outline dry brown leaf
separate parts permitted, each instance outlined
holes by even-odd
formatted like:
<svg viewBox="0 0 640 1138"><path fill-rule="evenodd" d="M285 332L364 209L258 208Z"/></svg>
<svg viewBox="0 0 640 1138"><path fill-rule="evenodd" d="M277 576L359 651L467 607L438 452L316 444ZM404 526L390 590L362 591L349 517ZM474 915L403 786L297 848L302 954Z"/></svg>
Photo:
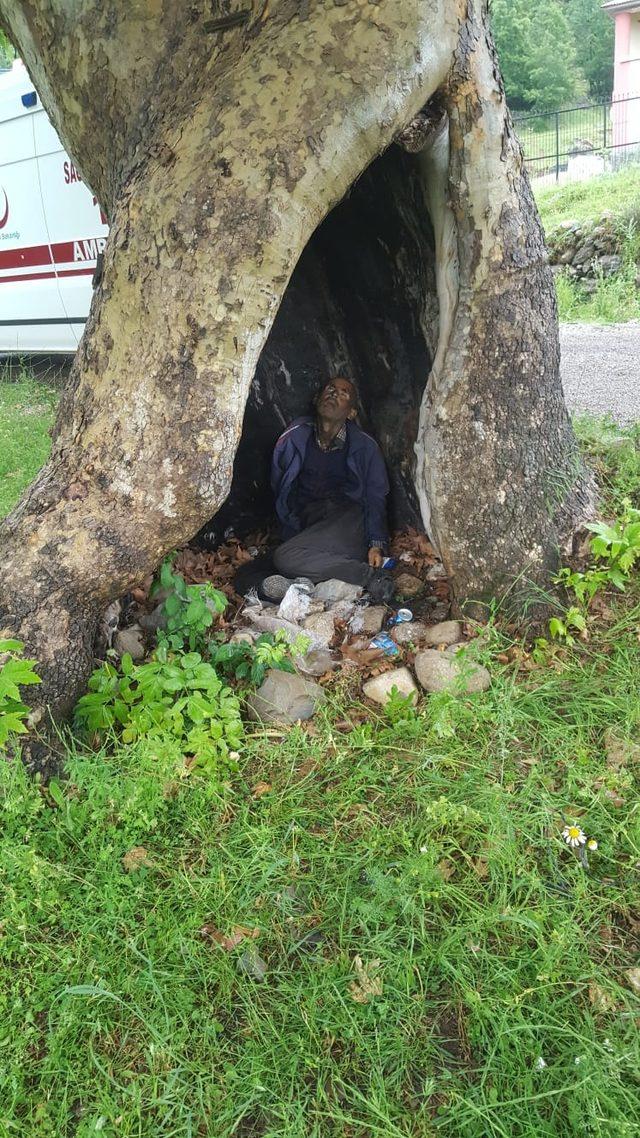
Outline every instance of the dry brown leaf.
<svg viewBox="0 0 640 1138"><path fill-rule="evenodd" d="M206 924L200 928L200 935L205 939L211 941L220 947L225 951L231 951L246 940L254 940L258 938L260 934L260 930L239 925L233 926L229 935L225 934L210 924Z"/></svg>
<svg viewBox="0 0 640 1138"><path fill-rule="evenodd" d="M260 781L252 788L252 798L257 799L261 797L272 790L272 784L265 781Z"/></svg>
<svg viewBox="0 0 640 1138"><path fill-rule="evenodd" d="M354 1002L365 1004L375 997L382 995L383 989L382 977L378 973L381 961L376 959L364 964L360 956L355 956L353 964L357 979L349 983L349 992Z"/></svg>
<svg viewBox="0 0 640 1138"><path fill-rule="evenodd" d="M487 859L483 857L477 857L473 863L473 867L477 877L481 879L486 879L489 875L489 869Z"/></svg>
<svg viewBox="0 0 640 1138"><path fill-rule="evenodd" d="M437 868L442 878L446 881L450 880L455 873L456 869L455 863L449 859L444 858L437 864Z"/></svg>
<svg viewBox="0 0 640 1138"><path fill-rule="evenodd" d="M134 846L121 859L123 868L125 872L130 873L144 867L149 867L153 865L153 861L150 856L147 850L144 846Z"/></svg>
<svg viewBox="0 0 640 1138"><path fill-rule="evenodd" d="M296 773L298 778L302 779L308 776L312 771L316 769L316 764L314 760L308 759L299 768Z"/></svg>
<svg viewBox="0 0 640 1138"><path fill-rule="evenodd" d="M605 789L605 796L611 803L614 808L622 807L625 803L625 799L615 790L611 789Z"/></svg>
<svg viewBox="0 0 640 1138"><path fill-rule="evenodd" d="M636 993L640 994L640 966L626 971L625 975L631 987Z"/></svg>
<svg viewBox="0 0 640 1138"><path fill-rule="evenodd" d="M640 744L631 741L620 737L612 728L606 728L604 735L604 747L606 755L607 765L610 769L618 770L632 764L640 762Z"/></svg>
<svg viewBox="0 0 640 1138"><path fill-rule="evenodd" d="M596 1012L606 1013L615 1009L615 1002L604 989L594 982L589 985L589 999Z"/></svg>

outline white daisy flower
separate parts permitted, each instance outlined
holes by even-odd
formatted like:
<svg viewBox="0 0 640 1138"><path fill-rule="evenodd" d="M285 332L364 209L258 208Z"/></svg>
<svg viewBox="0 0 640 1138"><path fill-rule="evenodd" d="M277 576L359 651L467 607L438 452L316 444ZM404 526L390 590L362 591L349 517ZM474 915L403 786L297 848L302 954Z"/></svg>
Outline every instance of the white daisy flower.
<svg viewBox="0 0 640 1138"><path fill-rule="evenodd" d="M586 844L589 851L596 851L598 848L598 844L597 840L593 839L589 839Z"/></svg>
<svg viewBox="0 0 640 1138"><path fill-rule="evenodd" d="M572 848L577 848L585 844L587 840L583 831L579 826L573 825L566 825L562 832L562 837L566 844Z"/></svg>

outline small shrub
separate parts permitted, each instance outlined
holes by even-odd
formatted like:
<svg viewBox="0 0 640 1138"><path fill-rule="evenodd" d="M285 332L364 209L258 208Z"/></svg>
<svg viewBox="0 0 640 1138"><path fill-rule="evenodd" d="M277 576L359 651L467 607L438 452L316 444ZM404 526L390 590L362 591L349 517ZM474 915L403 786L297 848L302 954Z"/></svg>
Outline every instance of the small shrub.
<svg viewBox="0 0 640 1138"><path fill-rule="evenodd" d="M589 524L586 528L595 535L590 542L591 551L599 565L592 566L583 571L574 571L565 566L554 578L554 582L562 584L574 593L580 604L588 608L596 593L610 585L624 592L632 570L640 555L640 511L633 508L629 500L625 498L621 516L612 523L601 522ZM557 626L555 634L550 626L551 635L563 639L568 643L565 626L569 614L580 610L570 609L563 619L551 623ZM574 622L574 628L580 626Z"/></svg>
<svg viewBox="0 0 640 1138"><path fill-rule="evenodd" d="M4 748L11 735L26 732L25 722L30 712L29 708L22 700L19 687L41 683L41 679L34 670L36 661L20 658L24 648L23 642L4 638L0 643L0 748Z"/></svg>
<svg viewBox="0 0 640 1138"><path fill-rule="evenodd" d="M610 581L619 588L623 589L633 567L640 556L640 511L632 507L629 499L624 499L622 515L611 524L602 522L589 524L586 528L595 535L591 542L591 550L597 560L603 562Z"/></svg>
<svg viewBox="0 0 640 1138"><path fill-rule="evenodd" d="M261 685L268 670L275 669L290 672L295 671L291 658L306 651L309 643L308 637L299 636L294 643L290 644L284 632L279 631L274 634L269 633L261 634L252 645L246 642L221 643L216 646L210 644L210 658L214 666L226 676L250 683L256 687Z"/></svg>
<svg viewBox="0 0 640 1138"><path fill-rule="evenodd" d="M150 662L135 666L128 654L123 656L119 669L107 661L89 679L89 692L78 701L75 713L75 725L92 733L118 731L124 743L147 738L179 748L194 759L194 765L210 774L216 774L221 763L233 762L232 755L241 745L243 730L238 699L217 675L215 669L197 653L171 654L162 646Z"/></svg>
<svg viewBox="0 0 640 1138"><path fill-rule="evenodd" d="M581 635L586 634L586 618L580 609L572 605L562 616L552 618L549 623L549 633L551 638L572 647L575 643L574 633Z"/></svg>
<svg viewBox="0 0 640 1138"><path fill-rule="evenodd" d="M206 634L217 616L223 612L227 604L227 598L209 582L196 585L187 585L183 576L173 570L170 559L166 559L161 566L159 582L152 592L161 588L169 591L164 603L164 608L167 618L167 629L158 631L158 642L173 650L178 651L188 647L190 651L203 651L207 644Z"/></svg>

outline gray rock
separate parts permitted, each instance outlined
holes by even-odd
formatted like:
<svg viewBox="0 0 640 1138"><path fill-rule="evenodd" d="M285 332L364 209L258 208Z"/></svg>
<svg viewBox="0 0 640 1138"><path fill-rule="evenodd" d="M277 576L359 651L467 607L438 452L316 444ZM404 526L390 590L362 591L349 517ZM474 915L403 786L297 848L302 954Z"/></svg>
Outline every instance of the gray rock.
<svg viewBox="0 0 640 1138"><path fill-rule="evenodd" d="M304 619L302 627L304 631L312 634L317 644L327 647L335 635L334 616L332 612L321 612L309 616Z"/></svg>
<svg viewBox="0 0 640 1138"><path fill-rule="evenodd" d="M485 636L479 636L470 640L450 645L446 647L445 652L449 655L455 656L461 653L472 659L476 659L481 653L487 650L488 646L488 638Z"/></svg>
<svg viewBox="0 0 640 1138"><path fill-rule="evenodd" d="M233 634L230 638L230 643L241 643L254 644L258 634L248 629L240 629L233 633Z"/></svg>
<svg viewBox="0 0 640 1138"><path fill-rule="evenodd" d="M419 595L424 589L424 583L420 578L410 573L403 572L394 578L396 596L403 598L409 599Z"/></svg>
<svg viewBox="0 0 640 1138"><path fill-rule="evenodd" d="M610 254L610 255L600 256L597 262L597 267L605 277L613 275L619 271L622 265L622 260L621 256L614 254Z"/></svg>
<svg viewBox="0 0 640 1138"><path fill-rule="evenodd" d="M429 627L420 621L402 623L393 627L390 634L398 645L402 645L413 644L417 645L422 643Z"/></svg>
<svg viewBox="0 0 640 1138"><path fill-rule="evenodd" d="M588 262L593 258L595 251L594 241L588 240L577 251L573 259L573 264L575 268Z"/></svg>
<svg viewBox="0 0 640 1138"><path fill-rule="evenodd" d="M140 616L139 623L147 632L154 633L161 629L166 629L168 619L164 609L164 601L155 606L151 613Z"/></svg>
<svg viewBox="0 0 640 1138"><path fill-rule="evenodd" d="M370 699L382 705L386 703L394 686L403 696L412 696L414 704L418 697L418 690L414 680L408 668L402 667L381 674L372 678L363 685L363 693Z"/></svg>
<svg viewBox="0 0 640 1138"><path fill-rule="evenodd" d="M291 723L311 718L317 708L326 698L323 689L316 684L294 673L283 672L275 669L269 671L261 687L247 699L248 716L252 721Z"/></svg>
<svg viewBox="0 0 640 1138"><path fill-rule="evenodd" d="M268 966L266 962L259 954L253 946L243 952L239 958L237 964L239 970L247 975L260 982L264 981L268 970Z"/></svg>
<svg viewBox="0 0 640 1138"><path fill-rule="evenodd" d="M243 611L243 615L261 632L274 632L283 631L289 643L293 643L301 634L306 636L310 642L309 647L318 647L323 646L323 642L310 630L303 630L297 625L276 616L275 610L267 611L267 609L246 607Z"/></svg>
<svg viewBox="0 0 640 1138"><path fill-rule="evenodd" d="M428 571L425 578L430 581L446 578L447 574L445 569L441 562L436 562Z"/></svg>
<svg viewBox="0 0 640 1138"><path fill-rule="evenodd" d="M346 621L350 619L356 606L354 600L344 599L327 605L327 612L331 614L334 620L341 620Z"/></svg>
<svg viewBox="0 0 640 1138"><path fill-rule="evenodd" d="M313 594L315 598L321 600L326 604L333 604L340 601L348 601L355 602L363 593L362 587L344 582L336 579L330 579L316 585Z"/></svg>
<svg viewBox="0 0 640 1138"><path fill-rule="evenodd" d="M447 646L459 643L463 640L463 625L461 621L455 620L450 620L435 624L427 628L426 633L423 639L424 643L428 645L438 645L443 644Z"/></svg>
<svg viewBox="0 0 640 1138"><path fill-rule="evenodd" d="M436 601L436 602L431 611L431 615L435 623L445 622L449 614L450 605L445 602Z"/></svg>
<svg viewBox="0 0 640 1138"><path fill-rule="evenodd" d="M467 659L465 653L461 657L448 655L432 649L428 649L416 654L414 665L418 681L425 690L431 692L451 691L455 693L468 694L487 690L491 682L490 674L484 667Z"/></svg>
<svg viewBox="0 0 640 1138"><path fill-rule="evenodd" d="M381 630L387 611L384 606L370 606L355 611L352 623L356 632L373 636Z"/></svg>
<svg viewBox="0 0 640 1138"><path fill-rule="evenodd" d="M298 657L295 662L297 669L306 675L317 677L321 676L338 667L339 663L328 650L321 648L312 649L303 656Z"/></svg>
<svg viewBox="0 0 640 1138"><path fill-rule="evenodd" d="M117 653L120 658L127 653L131 656L133 661L140 661L144 659L145 655L145 643L143 631L139 624L134 624L128 628L118 631L115 636L114 641L114 647Z"/></svg>

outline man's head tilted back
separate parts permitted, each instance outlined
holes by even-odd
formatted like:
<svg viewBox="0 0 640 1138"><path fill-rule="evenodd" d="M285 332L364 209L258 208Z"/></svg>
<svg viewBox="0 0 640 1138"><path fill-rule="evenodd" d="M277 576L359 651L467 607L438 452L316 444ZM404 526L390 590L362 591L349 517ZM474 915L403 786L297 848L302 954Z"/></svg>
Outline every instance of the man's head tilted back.
<svg viewBox="0 0 640 1138"><path fill-rule="evenodd" d="M346 378L337 376L324 384L315 401L315 410L319 418L341 424L346 421L355 419L357 414L357 392L354 383Z"/></svg>

